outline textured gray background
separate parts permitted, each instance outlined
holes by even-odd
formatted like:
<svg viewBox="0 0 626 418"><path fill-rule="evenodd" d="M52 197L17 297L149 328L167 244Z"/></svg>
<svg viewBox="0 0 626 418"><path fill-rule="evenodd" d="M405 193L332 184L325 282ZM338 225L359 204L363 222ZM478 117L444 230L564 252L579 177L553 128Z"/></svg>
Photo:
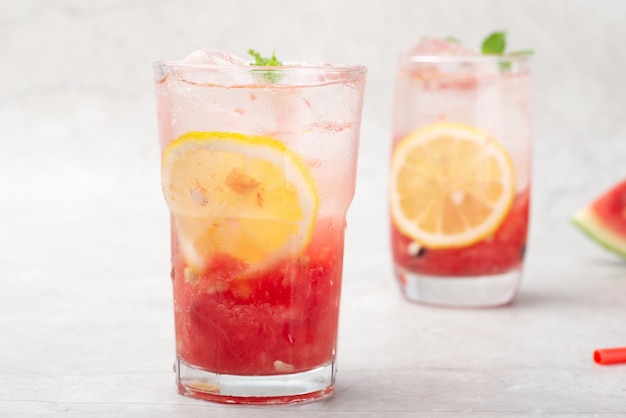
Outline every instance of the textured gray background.
<svg viewBox="0 0 626 418"><path fill-rule="evenodd" d="M510 49L534 48L534 166L533 237L541 237L530 245L530 257L536 251L560 251L550 237L552 229L565 228L571 213L598 193L626 175L625 123L626 105L626 49L622 48L626 33L626 2L615 0L509 0L367 1L327 0L304 2L282 0L142 1L1 0L0 5L0 53L3 61L0 85L1 178L50 184L43 193L67 192L66 204L79 199L88 181L78 184L75 174L88 179L119 184L119 192L133 192L123 200L101 196L111 210L132 211L145 204L148 211L158 199L157 159L151 64L155 59L179 59L198 48L220 48L243 56L250 47L267 52L274 50L286 60L329 61L365 64L369 70L363 126L358 191L352 213L364 208L375 228L371 233L378 241L386 241L384 204L394 69L397 55L424 35L441 36L452 35L477 48L485 34L498 28L508 30ZM34 206L38 195L33 193L18 200ZM1 215L21 208L3 206ZM100 176L106 170L110 178Z"/></svg>
<svg viewBox="0 0 626 418"><path fill-rule="evenodd" d="M173 354L168 257L167 213L161 196L151 64L155 59L179 59L198 48L220 48L243 56L248 48L277 53L282 60L329 61L364 64L369 70L363 119L357 193L349 214L340 349L340 387L333 401L300 411L362 416L411 416L412 411L438 411L439 416L458 416L464 411L477 411L476 416L525 416L544 412L562 416L624 413L624 379L614 371L591 369L589 358L593 345L626 345L623 329L625 283L624 264L593 244L571 226L568 218L581 206L626 175L626 23L626 2L619 0L319 0L312 2L285 0L126 0L0 0L0 330L0 353L6 364L0 368L0 416L88 415L153 416L196 411L197 404L174 395L169 368ZM460 312L435 310L403 304L392 278L387 240L386 175L389 150L393 75L397 55L425 35L454 36L475 47L489 31L507 29L511 49L534 48L534 177L531 236L527 269L518 304L505 310ZM525 336L509 357L501 353L500 338L517 338L520 331ZM405 347L414 331L421 351L411 355ZM493 365L498 373L485 377L481 372ZM236 416L245 416L246 409L231 409ZM472 335L479 335L485 345L476 345ZM373 361L383 351L390 355Z"/></svg>

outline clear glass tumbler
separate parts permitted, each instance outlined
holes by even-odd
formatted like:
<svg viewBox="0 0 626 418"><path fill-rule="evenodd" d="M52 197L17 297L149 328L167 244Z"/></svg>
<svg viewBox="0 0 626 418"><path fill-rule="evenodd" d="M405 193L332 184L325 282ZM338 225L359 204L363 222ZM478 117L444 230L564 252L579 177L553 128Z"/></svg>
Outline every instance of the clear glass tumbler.
<svg viewBox="0 0 626 418"><path fill-rule="evenodd" d="M365 67L340 65L260 67L239 64L209 65L157 62L154 66L160 148L162 152L162 188L171 216L171 252L176 338L176 376L180 394L225 403L292 403L324 397L331 393L334 385L338 320L346 213L354 195L359 134L366 72Z"/></svg>
<svg viewBox="0 0 626 418"><path fill-rule="evenodd" d="M519 287L527 238L531 176L531 79L529 58L521 56L425 56L408 54L401 57L396 79L389 195L391 244L395 273L404 296L409 300L426 304L461 307L488 307L506 304L513 299Z"/></svg>

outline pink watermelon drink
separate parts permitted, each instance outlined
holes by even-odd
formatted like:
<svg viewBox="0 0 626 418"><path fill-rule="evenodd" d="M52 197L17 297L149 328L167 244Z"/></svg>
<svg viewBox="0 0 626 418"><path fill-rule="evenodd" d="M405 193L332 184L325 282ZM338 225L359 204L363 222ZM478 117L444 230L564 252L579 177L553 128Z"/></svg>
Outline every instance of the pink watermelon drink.
<svg viewBox="0 0 626 418"><path fill-rule="evenodd" d="M361 108L366 70L357 66L283 66L275 57L264 59L254 52L257 66L219 51L197 51L182 63L155 63L155 68L163 190L172 220L172 275L174 295L178 389L182 394L214 401L232 403L287 403L315 399L331 394L334 385L338 321L346 212L354 194Z"/></svg>
<svg viewBox="0 0 626 418"><path fill-rule="evenodd" d="M448 40L425 39L401 59L396 80L396 86L390 182L390 231L395 272L404 295L411 301L450 306L496 306L510 302L518 289L526 244L530 196L530 77L528 57L513 55L481 55Z"/></svg>

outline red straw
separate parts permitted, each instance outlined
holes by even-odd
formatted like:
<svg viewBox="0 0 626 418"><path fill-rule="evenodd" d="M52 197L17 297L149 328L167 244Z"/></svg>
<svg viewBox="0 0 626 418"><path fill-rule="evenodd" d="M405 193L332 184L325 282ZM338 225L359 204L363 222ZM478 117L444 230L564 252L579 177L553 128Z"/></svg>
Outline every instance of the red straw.
<svg viewBox="0 0 626 418"><path fill-rule="evenodd" d="M594 351L594 361L598 364L605 365L619 363L626 363L626 347L621 347L617 348L610 348L598 349Z"/></svg>

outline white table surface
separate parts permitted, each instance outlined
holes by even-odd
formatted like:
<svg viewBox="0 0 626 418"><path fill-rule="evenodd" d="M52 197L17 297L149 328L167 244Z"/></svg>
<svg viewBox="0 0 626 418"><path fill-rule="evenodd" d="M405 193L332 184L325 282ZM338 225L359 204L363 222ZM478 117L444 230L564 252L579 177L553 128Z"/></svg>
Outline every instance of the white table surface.
<svg viewBox="0 0 626 418"><path fill-rule="evenodd" d="M270 408L219 405L186 398L176 394L172 369L174 350L171 291L169 279L167 214L159 191L157 146L146 148L146 155L133 161L107 149L82 150L79 159L66 149L62 152L44 145L45 152L15 146L11 155L2 155L3 204L0 210L1 228L0 357L0 416L84 417L89 416L263 416L410 417L417 413L437 417L480 416L624 416L626 412L626 365L598 366L591 361L594 348L626 345L626 264L590 242L562 218L534 205L527 269L519 296L511 306L484 310L455 310L419 306L404 302L392 277L388 251L385 203L371 196L378 181L365 165L360 169L360 186L349 215L338 355L339 369L334 397L306 405ZM572 204L563 196L550 209L564 214Z"/></svg>
<svg viewBox="0 0 626 418"><path fill-rule="evenodd" d="M255 1L197 2L178 13L179 3L165 1L0 1L0 52L12 65L2 64L0 87L0 417L416 417L626 417L626 365L598 366L591 360L594 348L626 346L626 263L592 243L569 223L570 215L602 191L625 176L626 57L623 52L625 1L576 2L525 0L502 7L500 1L478 0L459 11L454 1L399 1L395 9L383 0L374 0L343 27L337 24L355 9L352 2L323 0L297 10L284 7L288 2L273 0L267 10ZM267 407L221 405L182 397L176 393L173 370L174 334L168 259L168 217L161 195L150 62L157 58L176 58L193 48L210 46L239 51L249 47L252 38L266 51L276 47L298 60L304 54L366 64L370 70L363 123L357 192L349 214L341 310L336 391L329 399L302 405ZM424 33L449 34L476 39L491 27L508 27L519 47L532 46L544 51L535 58L535 133L532 223L525 276L516 302L504 308L478 310L444 309L411 304L403 300L392 276L387 232L386 179L394 53ZM253 31L256 18L265 18L269 28L288 26L294 36L286 37L280 30ZM258 16L243 16L241 37L227 37L247 6ZM208 26L203 18L219 8L225 17ZM321 23L342 28L336 36L317 30ZM285 14L275 16L271 10L281 6Z"/></svg>

